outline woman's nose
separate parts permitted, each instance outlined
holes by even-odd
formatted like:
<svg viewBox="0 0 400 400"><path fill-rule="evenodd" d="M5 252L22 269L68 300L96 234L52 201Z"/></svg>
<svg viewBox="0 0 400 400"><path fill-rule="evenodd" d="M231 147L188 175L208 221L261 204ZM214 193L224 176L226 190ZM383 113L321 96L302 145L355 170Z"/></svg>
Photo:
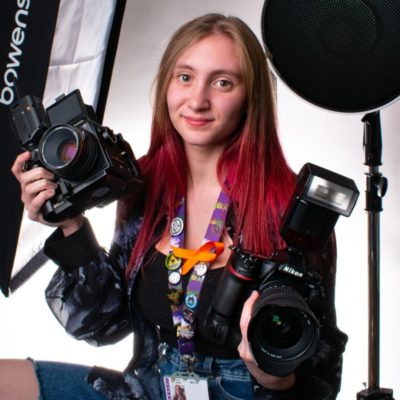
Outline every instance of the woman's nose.
<svg viewBox="0 0 400 400"><path fill-rule="evenodd" d="M199 82L194 85L193 86L191 91L189 95L189 105L192 109L197 111L200 110L208 109L210 106L210 100L208 87L204 84Z"/></svg>

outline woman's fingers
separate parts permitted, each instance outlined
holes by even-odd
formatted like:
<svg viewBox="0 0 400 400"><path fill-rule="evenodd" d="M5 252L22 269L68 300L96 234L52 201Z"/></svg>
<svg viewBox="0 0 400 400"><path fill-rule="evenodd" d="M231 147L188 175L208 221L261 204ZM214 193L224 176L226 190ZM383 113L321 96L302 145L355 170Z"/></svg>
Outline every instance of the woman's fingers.
<svg viewBox="0 0 400 400"><path fill-rule="evenodd" d="M29 151L25 151L17 156L11 169L11 170L13 174L20 183L20 178L21 176L24 172L24 167L25 163L29 160L31 156Z"/></svg>
<svg viewBox="0 0 400 400"><path fill-rule="evenodd" d="M249 323L251 319L252 311L254 304L260 295L257 291L253 291L249 297L244 304L241 316L240 323L240 327L241 331L242 339L238 347L238 351L240 356L244 361L249 362L255 362L248 343L247 332Z"/></svg>
<svg viewBox="0 0 400 400"><path fill-rule="evenodd" d="M42 221L42 217L40 212L41 208L45 202L54 196L57 185L53 180L54 178L54 174L47 170L41 167L30 168L27 172L24 168L26 163L30 158L31 156L29 152L25 152L19 155L18 155L11 169L13 174L20 183L21 191L21 199L28 213L29 218L35 221Z"/></svg>
<svg viewBox="0 0 400 400"><path fill-rule="evenodd" d="M21 199L27 212L28 218L34 221L40 222L46 225L53 226L58 226L62 228L65 235L71 234L81 227L83 220L83 216L79 215L73 218L67 218L56 223L51 223L44 220L41 210L46 201L52 198L55 194L58 185L54 180L54 174L42 167L35 167L25 171L25 164L30 160L31 156L30 152L26 151L18 155L11 169L12 172L20 184L21 190Z"/></svg>

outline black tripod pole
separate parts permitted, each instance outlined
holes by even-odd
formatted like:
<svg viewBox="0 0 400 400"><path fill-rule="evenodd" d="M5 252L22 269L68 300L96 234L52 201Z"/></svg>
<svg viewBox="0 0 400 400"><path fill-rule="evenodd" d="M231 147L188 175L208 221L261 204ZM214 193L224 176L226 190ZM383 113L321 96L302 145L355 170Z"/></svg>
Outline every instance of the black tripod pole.
<svg viewBox="0 0 400 400"><path fill-rule="evenodd" d="M380 174L379 167L381 164L382 140L379 110L365 115L362 120L364 123L364 139L365 163L369 168L366 180L366 210L368 214L368 254L369 276L369 345L368 388L362 391L357 394L357 400L393 400L393 391L390 389L384 389L380 388L379 383L380 367L379 369L380 349L380 248L380 213L382 210L382 199L386 192L387 186L387 179Z"/></svg>

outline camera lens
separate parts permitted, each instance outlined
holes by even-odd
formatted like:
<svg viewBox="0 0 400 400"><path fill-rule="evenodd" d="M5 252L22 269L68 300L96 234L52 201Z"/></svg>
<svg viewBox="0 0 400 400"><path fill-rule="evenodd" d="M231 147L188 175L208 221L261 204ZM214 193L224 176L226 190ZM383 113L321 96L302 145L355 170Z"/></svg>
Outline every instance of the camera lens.
<svg viewBox="0 0 400 400"><path fill-rule="evenodd" d="M78 149L76 142L72 141L66 141L65 143L61 143L60 146L59 155L59 159L65 164L69 162L76 156Z"/></svg>
<svg viewBox="0 0 400 400"><path fill-rule="evenodd" d="M302 327L298 318L287 310L285 311L276 307L272 307L265 310L265 315L263 315L264 320L262 324L263 328L262 336L271 348L282 349L287 349L293 347L298 341L302 333Z"/></svg>
<svg viewBox="0 0 400 400"><path fill-rule="evenodd" d="M96 162L99 149L98 143L93 134L79 127L70 125L59 125L46 131L39 144L39 156L44 166L59 176L71 180L82 180L91 172Z"/></svg>
<svg viewBox="0 0 400 400"><path fill-rule="evenodd" d="M305 300L298 291L284 283L273 284L264 288L254 306L252 318L249 325L248 338L255 359L262 370L277 376L284 376L295 370L300 363L311 356L315 351L319 337L319 330L317 321L313 313L309 308Z"/></svg>

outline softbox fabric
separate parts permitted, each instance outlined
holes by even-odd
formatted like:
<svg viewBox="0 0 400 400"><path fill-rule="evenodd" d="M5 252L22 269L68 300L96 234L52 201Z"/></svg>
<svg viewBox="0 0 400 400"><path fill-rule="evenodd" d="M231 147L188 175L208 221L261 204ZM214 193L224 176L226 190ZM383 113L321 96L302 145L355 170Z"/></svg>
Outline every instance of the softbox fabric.
<svg viewBox="0 0 400 400"><path fill-rule="evenodd" d="M0 148L0 185L1 189L0 206L2 221L0 233L0 285L3 292L8 293L8 282L14 258L22 210L18 185L10 170L16 155L20 152L10 127L8 112L9 107L16 99L17 94L15 82L17 80L20 93L30 93L41 97L44 91L54 30L56 24L59 1L53 0L44 0L37 2L8 0L2 2L0 17L1 36L0 43L0 117L2 133L2 144Z"/></svg>
<svg viewBox="0 0 400 400"><path fill-rule="evenodd" d="M95 111L99 103L104 107L119 35L126 0L61 0L58 14L49 64L46 68L47 77L44 94L42 90L43 103L46 107L50 105L62 94L66 94L76 89L80 89L84 102L93 106ZM11 268L11 291L15 290L22 283L39 267L46 261L41 252L45 240L53 229L33 222L23 215L14 263ZM19 194L14 193L12 202L20 207ZM11 218L10 223L18 226L16 218ZM3 293L7 283L6 279L2 285ZM102 119L102 109L98 118ZM16 241L9 244L15 246ZM24 95L29 92L24 89ZM9 158L14 159L14 155Z"/></svg>

